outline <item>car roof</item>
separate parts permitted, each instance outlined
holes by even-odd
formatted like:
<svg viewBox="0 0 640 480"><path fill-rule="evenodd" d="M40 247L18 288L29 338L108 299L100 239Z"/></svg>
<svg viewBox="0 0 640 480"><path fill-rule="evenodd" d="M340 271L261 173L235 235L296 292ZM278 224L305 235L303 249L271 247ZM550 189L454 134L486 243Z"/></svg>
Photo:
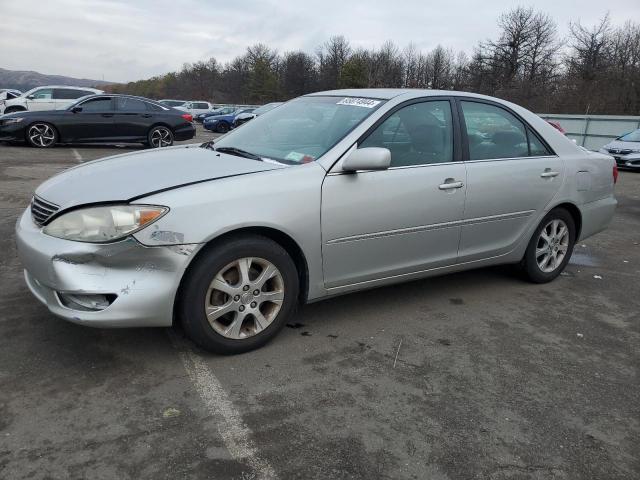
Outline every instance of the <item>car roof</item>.
<svg viewBox="0 0 640 480"><path fill-rule="evenodd" d="M404 96L408 98L431 96L462 96L482 98L496 100L493 97L461 91L436 90L424 89L400 88L370 88L366 89L343 89L315 92L306 96L333 96L356 97L372 98L376 99L387 100L400 96Z"/></svg>
<svg viewBox="0 0 640 480"><path fill-rule="evenodd" d="M161 107L166 108L170 108L162 104L158 101L154 100L144 97L132 95L122 94L118 94L100 93L98 94L85 96L78 99L86 100L91 98L108 97L113 98L111 97L120 98L130 98L150 103L155 104Z"/></svg>
<svg viewBox="0 0 640 480"><path fill-rule="evenodd" d="M42 85L40 86L34 87L30 90L42 88L48 88L69 89L77 89L94 91L98 92L102 92L103 91L92 87L77 86L65 85Z"/></svg>

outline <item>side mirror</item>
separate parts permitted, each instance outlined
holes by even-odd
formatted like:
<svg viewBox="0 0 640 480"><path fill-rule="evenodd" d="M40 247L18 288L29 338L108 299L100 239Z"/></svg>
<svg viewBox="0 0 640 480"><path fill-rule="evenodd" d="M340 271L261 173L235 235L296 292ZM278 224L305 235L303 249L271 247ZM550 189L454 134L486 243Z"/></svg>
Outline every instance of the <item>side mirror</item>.
<svg viewBox="0 0 640 480"><path fill-rule="evenodd" d="M29 95L28 94L27 99L31 100L35 99L35 95L31 94L33 95Z"/></svg>
<svg viewBox="0 0 640 480"><path fill-rule="evenodd" d="M82 112L83 108L80 106L76 106L71 109L71 110L73 113L77 113Z"/></svg>
<svg viewBox="0 0 640 480"><path fill-rule="evenodd" d="M348 172L355 172L361 170L385 170L390 167L391 159L391 153L387 148L373 147L367 147L365 148L357 149L353 150L343 162L342 165L342 170Z"/></svg>

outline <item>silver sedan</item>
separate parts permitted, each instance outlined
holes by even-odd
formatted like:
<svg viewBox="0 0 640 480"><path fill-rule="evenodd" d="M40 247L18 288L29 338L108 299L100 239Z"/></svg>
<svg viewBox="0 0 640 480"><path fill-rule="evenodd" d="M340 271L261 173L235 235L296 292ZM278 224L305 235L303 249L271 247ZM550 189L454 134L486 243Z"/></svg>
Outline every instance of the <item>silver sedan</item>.
<svg viewBox="0 0 640 480"><path fill-rule="evenodd" d="M41 184L17 225L17 241L28 287L54 314L79 324L102 327L167 326L179 321L191 339L209 350L233 354L261 346L277 333L294 314L297 305L351 292L435 275L498 264L519 264L528 280L539 283L552 281L566 266L575 243L606 228L614 214L616 166L611 156L584 151L530 111L499 99L461 92L374 89L321 92L297 98L259 117L215 142L119 155L72 168Z"/></svg>

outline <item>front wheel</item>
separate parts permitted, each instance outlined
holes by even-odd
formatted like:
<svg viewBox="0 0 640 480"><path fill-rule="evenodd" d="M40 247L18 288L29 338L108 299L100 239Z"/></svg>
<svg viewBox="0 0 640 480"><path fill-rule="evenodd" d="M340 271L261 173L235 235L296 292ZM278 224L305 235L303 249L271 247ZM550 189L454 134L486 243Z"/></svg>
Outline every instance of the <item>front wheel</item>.
<svg viewBox="0 0 640 480"><path fill-rule="evenodd" d="M182 287L179 302L178 313L184 329L190 339L205 349L218 353L227 354L241 353L263 346L280 331L293 313L297 304L299 285L296 266L285 250L275 242L262 236L238 236L227 240L213 247L202 255L188 272Z"/></svg>
<svg viewBox="0 0 640 480"><path fill-rule="evenodd" d="M230 128L229 124L223 121L221 121L217 126L216 131L219 133L227 133L230 129Z"/></svg>
<svg viewBox="0 0 640 480"><path fill-rule="evenodd" d="M26 139L29 144L30 145L37 148L49 148L55 145L58 140L58 134L54 126L48 123L42 122L38 122L29 126L26 133Z"/></svg>
<svg viewBox="0 0 640 480"><path fill-rule="evenodd" d="M158 148L167 147L173 145L174 138L173 134L169 128L164 126L157 126L150 130L147 137L149 146L153 148Z"/></svg>
<svg viewBox="0 0 640 480"><path fill-rule="evenodd" d="M535 283L546 283L552 281L563 271L571 256L576 238L576 229L574 220L570 213L562 208L556 208L548 213L543 219L531 239L523 260L523 269L528 279Z"/></svg>

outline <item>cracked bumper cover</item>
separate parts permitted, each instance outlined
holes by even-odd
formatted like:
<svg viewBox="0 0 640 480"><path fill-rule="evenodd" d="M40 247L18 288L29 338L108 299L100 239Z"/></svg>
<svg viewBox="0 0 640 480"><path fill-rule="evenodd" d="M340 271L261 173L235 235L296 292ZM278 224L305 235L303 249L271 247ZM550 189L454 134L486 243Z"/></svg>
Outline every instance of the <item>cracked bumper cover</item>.
<svg viewBox="0 0 640 480"><path fill-rule="evenodd" d="M25 280L32 293L54 314L74 323L99 327L135 327L168 326L172 325L174 300L180 281L197 245L183 245L146 247L132 237L110 244L95 244L70 241L45 235L33 222L27 209L20 218L16 226L16 239L19 256L24 267ZM82 294L114 294L118 296L108 307L98 311L75 310L67 307L60 301L59 293Z"/></svg>

